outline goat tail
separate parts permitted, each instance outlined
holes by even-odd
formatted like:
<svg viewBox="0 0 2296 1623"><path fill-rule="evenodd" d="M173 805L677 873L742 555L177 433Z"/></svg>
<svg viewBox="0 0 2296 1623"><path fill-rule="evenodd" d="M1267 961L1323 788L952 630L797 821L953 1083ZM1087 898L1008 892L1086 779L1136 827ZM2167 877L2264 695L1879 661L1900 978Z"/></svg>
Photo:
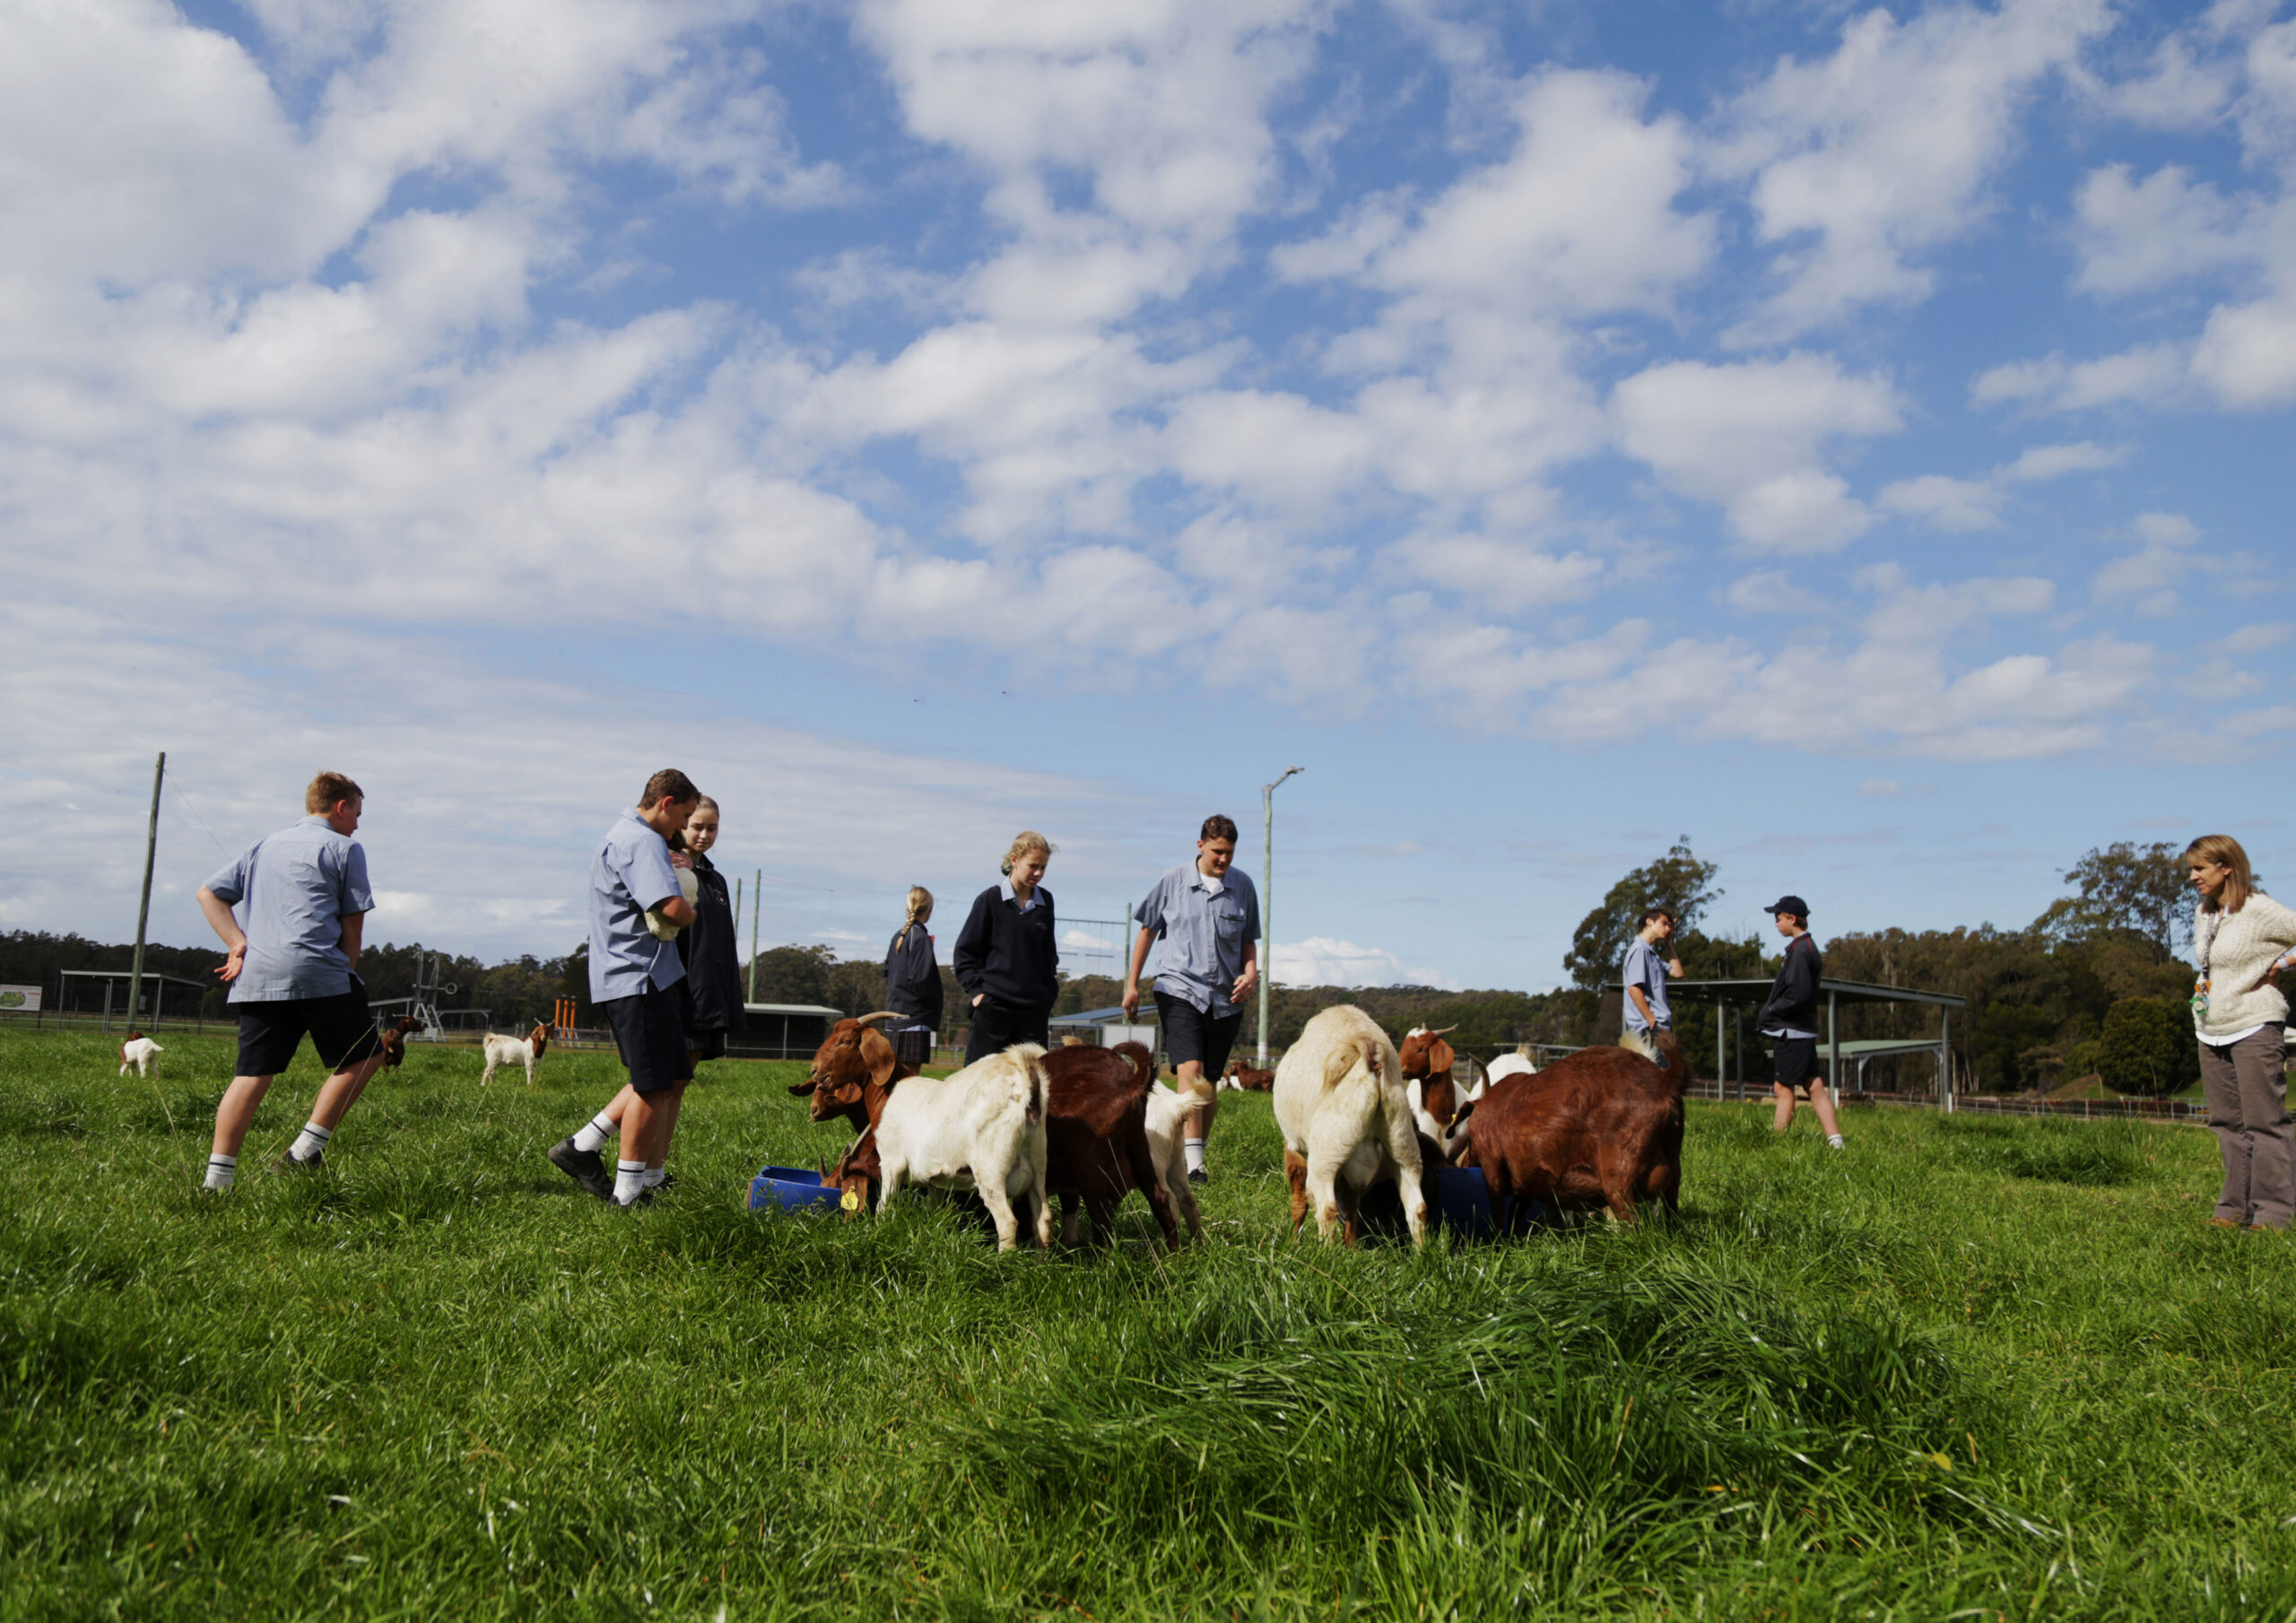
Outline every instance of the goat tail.
<svg viewBox="0 0 2296 1623"><path fill-rule="evenodd" d="M1116 1045L1111 1052L1122 1055L1134 1069L1135 1084L1144 1089L1154 1081L1154 1063L1152 1055L1145 1046L1135 1041L1127 1041Z"/></svg>

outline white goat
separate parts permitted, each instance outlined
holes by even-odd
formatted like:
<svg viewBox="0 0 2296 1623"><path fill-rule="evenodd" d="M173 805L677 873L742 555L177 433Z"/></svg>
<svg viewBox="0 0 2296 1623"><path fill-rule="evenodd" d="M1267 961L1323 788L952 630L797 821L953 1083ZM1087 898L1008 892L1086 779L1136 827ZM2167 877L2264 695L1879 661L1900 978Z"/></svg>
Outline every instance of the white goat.
<svg viewBox="0 0 2296 1623"><path fill-rule="evenodd" d="M166 1051L150 1037L132 1033L120 1048L120 1063L118 1074L124 1076L132 1067L140 1077L151 1076L155 1056Z"/></svg>
<svg viewBox="0 0 2296 1623"><path fill-rule="evenodd" d="M546 1050L548 1044L548 1028L538 1023L524 1038L490 1033L483 1038L484 1067L482 1076L482 1085L490 1085L498 1065L512 1063L523 1065L528 1087L534 1084L535 1063Z"/></svg>
<svg viewBox="0 0 2296 1623"><path fill-rule="evenodd" d="M880 1217L904 1180L928 1181L950 1187L975 1187L996 1223L1000 1251L1016 1248L1019 1226L1012 1199L1024 1194L1031 1200L1037 1244L1050 1246L1051 1211L1047 1190L1048 1146L1045 1124L1049 1083L1041 1046L1022 1043L965 1067L944 1079L906 1077L891 1090L874 1127L881 1169Z"/></svg>
<svg viewBox="0 0 2296 1623"><path fill-rule="evenodd" d="M1152 1083L1148 1094L1145 1124L1152 1159L1159 1180L1176 1214L1185 1220L1192 1240L1201 1240L1204 1231L1200 1211L1186 1175L1184 1124L1187 1115L1201 1102L1193 1092L1182 1092Z"/></svg>
<svg viewBox="0 0 2296 1623"><path fill-rule="evenodd" d="M1274 1114L1286 1146L1285 1166L1292 1186L1294 1233L1312 1205L1321 1237L1327 1239L1344 1217L1351 1239L1361 1192L1383 1177L1396 1182L1414 1245L1423 1244L1427 1214L1418 1139L1396 1047L1378 1024L1355 1005L1339 1004L1315 1015L1277 1066L1273 1087Z"/></svg>
<svg viewBox="0 0 2296 1623"><path fill-rule="evenodd" d="M1466 1107L1479 1102L1488 1089L1488 1078L1479 1076L1473 1088L1457 1096L1457 1107L1448 1130L1424 1108L1422 1080L1414 1077L1407 1081L1406 1097L1417 1133L1441 1147L1446 1161L1455 1163L1457 1152L1468 1141L1468 1112Z"/></svg>

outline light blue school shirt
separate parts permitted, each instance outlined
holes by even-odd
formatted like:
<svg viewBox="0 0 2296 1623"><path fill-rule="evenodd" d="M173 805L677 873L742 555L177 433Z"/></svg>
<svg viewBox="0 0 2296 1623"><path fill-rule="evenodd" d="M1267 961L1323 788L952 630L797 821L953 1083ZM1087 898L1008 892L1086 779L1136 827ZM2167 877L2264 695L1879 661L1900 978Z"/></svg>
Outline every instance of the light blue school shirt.
<svg viewBox="0 0 2296 1623"><path fill-rule="evenodd" d="M639 994L650 985L665 988L675 985L685 974L674 941L658 941L648 929L645 914L664 900L683 895L665 839L632 811L624 811L606 832L592 868L589 904L590 943L588 968L592 1001L602 1002Z"/></svg>
<svg viewBox="0 0 2296 1623"><path fill-rule="evenodd" d="M1260 934L1260 916L1255 887L1247 874L1231 867L1220 892L1213 893L1193 860L1163 872L1135 912L1138 924L1162 942L1153 989L1180 998L1215 1020L1239 1011L1230 997L1234 981L1243 971L1246 951Z"/></svg>
<svg viewBox="0 0 2296 1623"><path fill-rule="evenodd" d="M239 860L206 880L204 888L235 909L248 944L239 976L231 983L227 1002L256 1002L339 995L352 989L351 963L341 944L344 916L367 913L374 907L362 846L333 829L324 816L311 815L251 846Z"/></svg>
<svg viewBox="0 0 2296 1623"><path fill-rule="evenodd" d="M1626 987L1641 986L1657 1026L1672 1029L1671 1011L1666 994L1667 968L1657 948L1638 937L1629 945L1623 960L1622 979ZM1631 996L1625 999L1624 1014L1627 1025L1638 1032L1648 1032L1652 1027L1642 1019Z"/></svg>

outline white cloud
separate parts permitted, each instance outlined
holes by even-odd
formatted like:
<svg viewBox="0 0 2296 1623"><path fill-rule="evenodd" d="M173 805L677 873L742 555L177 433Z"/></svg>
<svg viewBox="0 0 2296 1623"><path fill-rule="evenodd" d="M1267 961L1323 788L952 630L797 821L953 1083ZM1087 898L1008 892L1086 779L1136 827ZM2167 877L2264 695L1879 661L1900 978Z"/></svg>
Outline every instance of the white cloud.
<svg viewBox="0 0 2296 1623"><path fill-rule="evenodd" d="M1527 542L1513 542L1489 536L1432 535L1412 538L1389 550L1388 558L1399 577L1444 586L1503 614L1572 602L1590 595L1605 573L1602 560L1585 551L1557 553Z"/></svg>
<svg viewBox="0 0 2296 1623"><path fill-rule="evenodd" d="M1979 406L2016 403L2048 412L2073 412L2126 403L2175 404L2187 391L2187 361L2183 350L2170 343L2139 345L2118 354L2072 364L2056 354L2041 360L2005 363L1982 373L1971 385L1971 402Z"/></svg>
<svg viewBox="0 0 2296 1623"><path fill-rule="evenodd" d="M1746 574L1732 582L1723 595L1723 602L1744 613L1788 614L1806 618L1828 612L1834 605L1790 577L1785 570L1772 569Z"/></svg>
<svg viewBox="0 0 2296 1623"><path fill-rule="evenodd" d="M2296 635L2296 622L2266 622L2240 627L2222 638L2222 646L2231 654L2240 655L2258 653L2278 646Z"/></svg>
<svg viewBox="0 0 2296 1623"><path fill-rule="evenodd" d="M2076 196L2076 243L2082 265L2074 284L2081 291L2105 295L2124 295L2255 262L2265 247L2249 209L2223 196L2213 185L2195 182L2187 169L2165 164L2142 182L2132 182L2130 166L2118 163L2097 169L2084 179Z"/></svg>
<svg viewBox="0 0 2296 1623"><path fill-rule="evenodd" d="M1297 986L1365 986L1425 985L1449 990L1460 989L1461 983L1436 969L1409 967L1394 952L1331 938L1313 937L1297 943L1277 942L1271 944L1272 979L1278 984Z"/></svg>
<svg viewBox="0 0 2296 1623"><path fill-rule="evenodd" d="M1893 511L1923 518L1947 531L1972 531L1999 526L2002 508L2013 484L2051 480L2071 473L2100 471L2118 464L2126 456L2122 449L2083 442L2031 447L2013 460L1975 480L1932 474L1893 482L1881 490L1879 500Z"/></svg>
<svg viewBox="0 0 2296 1623"><path fill-rule="evenodd" d="M1858 785L1858 794L1870 798L1888 798L1899 796L1904 789L1901 781L1892 778L1876 777L1865 780Z"/></svg>
<svg viewBox="0 0 2296 1623"><path fill-rule="evenodd" d="M1994 12L1957 4L1935 5L1902 25L1879 7L1845 23L1839 49L1821 61L1787 58L1728 108L1716 167L1728 176L1749 178L1761 240L1781 245L1776 266L1782 285L1750 329L1750 335L1791 336L1876 300L1908 301L1927 296L1935 275L1916 258L1967 230L1986 211L1985 187L2014 149L2015 117L2043 78L2074 61L2083 43L2106 28L2109 13L2101 0L2006 0Z"/></svg>
<svg viewBox="0 0 2296 1623"><path fill-rule="evenodd" d="M2139 612L2159 615L2172 611L2179 603L2174 586L2192 572L2188 551L2199 540L2199 531L2191 520L2180 515L2150 512L2139 516L2132 527L2142 544L2137 551L2108 563L2096 576L2092 587L2097 599L2134 598Z"/></svg>
<svg viewBox="0 0 2296 1623"><path fill-rule="evenodd" d="M1717 365L1684 360L1655 366L1622 381L1613 394L1612 410L1623 449L1648 463L1671 487L1726 507L1732 528L1750 550L1807 554L1837 550L1864 532L1873 520L1842 480L1818 466L1823 447L1839 438L1892 433L1902 422L1896 391L1881 378L1849 376L1830 357L1796 353L1779 360Z"/></svg>
<svg viewBox="0 0 2296 1623"><path fill-rule="evenodd" d="M2226 405L2247 410L2266 409L2296 400L2296 291L2237 307L2221 307L2212 313L2193 355L2193 370Z"/></svg>

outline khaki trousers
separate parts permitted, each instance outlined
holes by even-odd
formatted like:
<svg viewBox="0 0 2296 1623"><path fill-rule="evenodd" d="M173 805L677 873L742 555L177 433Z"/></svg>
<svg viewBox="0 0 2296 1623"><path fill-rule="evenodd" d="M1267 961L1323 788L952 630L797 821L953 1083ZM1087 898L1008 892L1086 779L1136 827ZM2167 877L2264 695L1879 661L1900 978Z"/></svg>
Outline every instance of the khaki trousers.
<svg viewBox="0 0 2296 1623"><path fill-rule="evenodd" d="M2215 1210L2217 1217L2239 1223L2286 1229L2296 1214L2296 1138L2286 1107L2284 1028L2274 1023L2231 1046L2200 1043L2202 1079L2211 1128L2219 1140L2225 1178Z"/></svg>

